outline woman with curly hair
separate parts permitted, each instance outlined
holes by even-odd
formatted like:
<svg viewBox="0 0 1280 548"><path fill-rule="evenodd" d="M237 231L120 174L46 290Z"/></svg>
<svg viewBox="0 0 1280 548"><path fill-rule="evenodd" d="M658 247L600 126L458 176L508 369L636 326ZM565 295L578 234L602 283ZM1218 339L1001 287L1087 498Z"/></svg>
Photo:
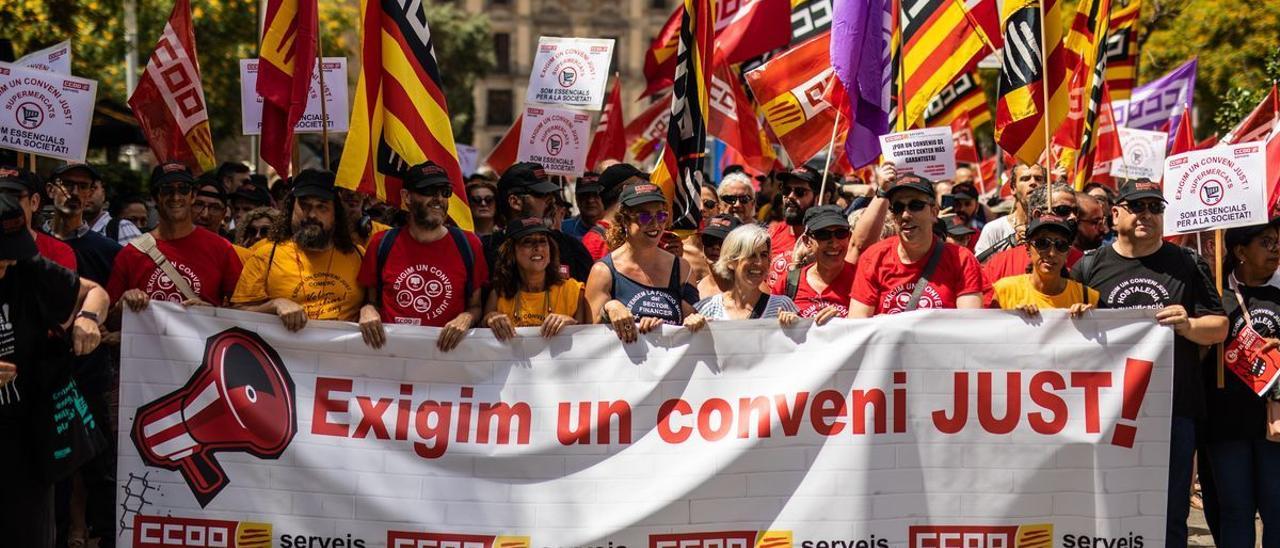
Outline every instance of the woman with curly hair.
<svg viewBox="0 0 1280 548"><path fill-rule="evenodd" d="M237 220L234 238L234 243L242 248L251 249L259 242L266 240L272 229L280 220L282 216L278 210L268 207L259 207L248 212Z"/></svg>
<svg viewBox="0 0 1280 548"><path fill-rule="evenodd" d="M584 323L586 307L580 282L561 274L558 246L541 218L527 218L513 221L507 225L507 237L500 246L494 266L491 287L493 294L486 304L482 325L489 327L499 340L509 340L515 335L514 328L540 326L542 337L550 337L559 333L564 326Z"/></svg>
<svg viewBox="0 0 1280 548"><path fill-rule="evenodd" d="M626 185L620 196L621 208L605 235L611 252L593 266L585 288L593 323L610 323L619 338L626 343L635 342L638 333L646 333L663 324L682 325L695 332L706 325L706 320L683 299L682 290L691 275L691 268L688 262L660 248L659 244L670 217L666 207L666 199L658 186L648 182Z"/></svg>

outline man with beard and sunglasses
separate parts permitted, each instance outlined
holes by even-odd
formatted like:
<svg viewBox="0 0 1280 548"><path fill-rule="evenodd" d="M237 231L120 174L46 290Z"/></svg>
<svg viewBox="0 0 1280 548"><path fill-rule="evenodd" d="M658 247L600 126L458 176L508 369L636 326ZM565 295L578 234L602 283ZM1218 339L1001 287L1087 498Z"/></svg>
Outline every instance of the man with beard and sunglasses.
<svg viewBox="0 0 1280 548"><path fill-rule="evenodd" d="M1075 191L1068 185L1061 183L1036 187L1028 196L1030 213L1028 219L1032 221L1049 214L1063 220L1075 229L1077 222L1077 201ZM987 281L993 284L997 281L1010 276L1023 276L1033 264L1027 246L1019 245L996 253L986 260L983 266L984 275ZM1083 252L1073 246L1066 251L1066 268L1070 269L1083 256ZM1046 207L1046 194L1052 192L1048 207ZM989 304L991 294L987 294L987 300ZM1019 240L1025 240L1025 236L1020 236Z"/></svg>
<svg viewBox="0 0 1280 548"><path fill-rule="evenodd" d="M875 315L899 313L917 309L982 308L982 295L985 285L980 264L968 249L946 242L935 234L939 210L932 182L915 174L898 175L884 194L892 221L897 228L897 234L868 247L859 257L854 278L849 309L849 318L867 318Z"/></svg>
<svg viewBox="0 0 1280 548"><path fill-rule="evenodd" d="M1228 322L1209 267L1197 253L1162 240L1165 202L1159 183L1143 178L1122 183L1116 203L1111 209L1117 235L1116 241L1087 254L1071 270L1071 278L1099 291L1101 308L1156 308L1155 319L1160 325L1172 327L1174 332L1174 376L1168 478L1166 546L1186 546L1193 459L1196 447L1196 422L1206 415L1205 390L1201 368L1201 348L1223 342L1228 333Z"/></svg>
<svg viewBox="0 0 1280 548"><path fill-rule="evenodd" d="M77 271L81 276L102 285L106 284L115 258L122 246L118 243L92 230L84 220L84 207L93 191L94 181L100 179L93 167L87 164L72 163L56 168L45 185L45 192L50 198L54 208L52 217L45 227L47 233L68 245L75 254Z"/></svg>
<svg viewBox="0 0 1280 548"><path fill-rule="evenodd" d="M159 222L155 229L131 241L116 256L106 288L113 301L112 317L117 319L124 305L136 312L144 310L152 299L195 305L223 306L233 293L242 270L242 262L229 241L195 224L192 206L195 196L195 179L187 167L181 163L169 162L153 168L149 186L156 204Z"/></svg>
<svg viewBox="0 0 1280 548"><path fill-rule="evenodd" d="M800 317L814 319L817 325L822 325L834 318L847 316L856 265L848 261L847 257L852 237L852 231L847 218L840 207L833 205L823 205L810 208L805 214L805 231L803 244L814 251L815 262L802 268L790 270L787 276L774 284L772 293L787 296L794 301Z"/></svg>
<svg viewBox="0 0 1280 548"><path fill-rule="evenodd" d="M446 224L449 199L454 190L446 170L430 161L409 168L402 178L401 202L408 211L408 224L373 236L361 266L358 282L367 288L367 304L361 312L361 329L366 341L376 348L385 342L385 333L381 324L369 320L377 316L382 322L443 328L437 346L442 352L452 350L481 317L481 288L490 278L481 241L474 234Z"/></svg>
<svg viewBox="0 0 1280 548"><path fill-rule="evenodd" d="M307 169L296 175L290 196L286 200L281 219L272 227L268 243L257 245L244 267L231 302L236 308L277 315L288 330L297 331L304 327L309 319L322 320L355 321L365 300L365 289L357 280L363 258L347 227L344 204L336 197L335 176L332 172Z"/></svg>
<svg viewBox="0 0 1280 548"><path fill-rule="evenodd" d="M785 277L792 263L792 255L797 242L804 231L804 216L806 211L817 203L817 195L822 182L822 173L808 166L800 166L788 173L780 174L783 217L782 221L775 221L768 227L771 244L771 253L770 272L766 282L770 287Z"/></svg>

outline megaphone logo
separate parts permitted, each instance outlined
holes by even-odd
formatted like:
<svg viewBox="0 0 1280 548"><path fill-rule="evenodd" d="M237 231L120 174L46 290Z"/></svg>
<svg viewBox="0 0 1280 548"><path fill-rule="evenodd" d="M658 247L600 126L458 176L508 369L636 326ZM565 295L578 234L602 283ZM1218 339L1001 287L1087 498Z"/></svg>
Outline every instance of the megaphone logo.
<svg viewBox="0 0 1280 548"><path fill-rule="evenodd" d="M230 328L207 339L203 362L185 386L138 409L130 438L147 465L180 472L198 501L204 508L230 482L213 454L224 451L240 451L265 459L277 459L291 442L297 430L294 394L295 386L278 354L256 334L240 328Z"/></svg>

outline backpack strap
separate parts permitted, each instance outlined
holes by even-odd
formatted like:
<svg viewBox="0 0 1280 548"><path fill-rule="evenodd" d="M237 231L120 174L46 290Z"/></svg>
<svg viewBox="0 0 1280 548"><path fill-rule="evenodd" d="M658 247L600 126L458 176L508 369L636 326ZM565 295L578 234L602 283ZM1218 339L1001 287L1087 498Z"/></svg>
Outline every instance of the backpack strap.
<svg viewBox="0 0 1280 548"><path fill-rule="evenodd" d="M168 277L187 300L196 300L200 298L198 294L194 292L187 280L177 270L162 251L158 249L157 243L153 234L147 233L131 240L130 244L149 257L162 272Z"/></svg>
<svg viewBox="0 0 1280 548"><path fill-rule="evenodd" d="M454 226L448 226L447 228L461 256L466 269L465 292L464 300L469 300L473 290L473 275L475 259L473 251L466 237L466 233L461 229Z"/></svg>
<svg viewBox="0 0 1280 548"><path fill-rule="evenodd" d="M918 305L918 301L940 261L945 243L935 238L932 252L925 266L921 276L916 282L909 302L905 311L912 311L917 309Z"/></svg>
<svg viewBox="0 0 1280 548"><path fill-rule="evenodd" d="M798 292L798 285L803 271L803 267L792 269L788 272L785 284L784 292L786 296L794 301Z"/></svg>
<svg viewBox="0 0 1280 548"><path fill-rule="evenodd" d="M375 306L381 311L382 305L381 300L383 295L384 285L383 271L390 252L395 240L400 232L400 227L394 227L384 233L377 249L375 279L376 289L374 301Z"/></svg>

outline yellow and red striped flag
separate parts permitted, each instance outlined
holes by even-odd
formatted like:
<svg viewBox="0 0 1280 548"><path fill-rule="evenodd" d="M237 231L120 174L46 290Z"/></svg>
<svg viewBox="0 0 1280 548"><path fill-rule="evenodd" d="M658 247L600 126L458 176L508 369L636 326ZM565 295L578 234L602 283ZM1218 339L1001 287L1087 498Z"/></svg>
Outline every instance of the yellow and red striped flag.
<svg viewBox="0 0 1280 548"><path fill-rule="evenodd" d="M905 123L900 126L906 128L922 126L925 122L925 113L931 101L963 74L973 71L980 60L992 52L979 28L974 25L961 0L919 0L908 2L896 0L898 16L894 32L893 85L904 89L894 91L894 98L905 97ZM897 60L899 50L903 61Z"/></svg>
<svg viewBox="0 0 1280 548"><path fill-rule="evenodd" d="M1138 35L1140 31L1140 15L1142 0L1131 0L1127 6L1112 11L1108 34L1105 45L1106 57L1106 66L1105 79L1113 100L1127 100L1136 84L1139 56Z"/></svg>
<svg viewBox="0 0 1280 548"><path fill-rule="evenodd" d="M1084 0L1078 6L1065 42L1068 66L1074 67L1070 80L1070 106L1067 121L1060 126L1059 131L1063 136L1054 138L1055 144L1060 144L1065 148L1064 157L1074 161L1074 165L1067 164L1068 170L1074 173L1074 185L1080 190L1090 179L1092 169L1091 150L1095 143L1096 124L1100 107L1107 59L1104 42L1109 27L1110 13L1110 0Z"/></svg>
<svg viewBox="0 0 1280 548"><path fill-rule="evenodd" d="M1007 0L1003 6L1002 23L1004 36L1003 61L996 114L995 134L997 143L1021 161L1030 164L1038 163L1047 145L1046 134L1052 134L1065 118L1068 110L1066 51L1063 45L1060 9L1056 0Z"/></svg>
<svg viewBox="0 0 1280 548"><path fill-rule="evenodd" d="M390 0L361 0L361 69L352 110L350 127L337 176L337 185L370 194L397 205L400 201L401 173L408 167L430 160L444 168L452 182L453 194L449 201L449 215L459 227L468 230L473 228L440 75L422 3Z"/></svg>
<svg viewBox="0 0 1280 548"><path fill-rule="evenodd" d="M283 176L289 174L295 126L305 111L316 62L318 18L316 0L268 0L259 58L256 91L263 98L261 155L264 160Z"/></svg>
<svg viewBox="0 0 1280 548"><path fill-rule="evenodd" d="M974 70L963 74L945 88L929 102L924 115L926 127L940 127L950 125L960 117L967 116L969 125L976 127L991 121L992 117L978 72Z"/></svg>
<svg viewBox="0 0 1280 548"><path fill-rule="evenodd" d="M674 85L666 141L650 180L662 189L672 209L672 228L678 230L696 230L700 223L700 185L707 179L703 176L701 164L705 152L709 99L709 84L715 24L715 0L684 0L684 11L680 26Z"/></svg>

